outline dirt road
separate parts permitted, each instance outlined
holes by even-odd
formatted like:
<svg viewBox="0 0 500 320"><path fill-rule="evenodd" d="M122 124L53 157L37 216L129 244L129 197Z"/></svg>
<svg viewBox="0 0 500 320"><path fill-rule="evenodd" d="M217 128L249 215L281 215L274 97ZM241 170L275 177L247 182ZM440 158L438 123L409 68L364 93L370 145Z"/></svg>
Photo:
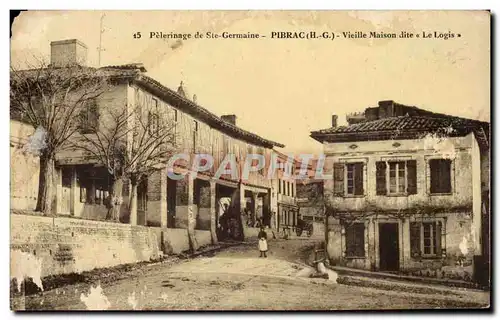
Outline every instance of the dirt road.
<svg viewBox="0 0 500 320"><path fill-rule="evenodd" d="M330 280L301 278L304 268L303 262L313 241L309 240L279 240L270 242L268 258L260 258L255 246L241 245L227 249L211 257L200 257L171 265L161 264L144 266L140 273L135 276L108 284L98 284L80 283L26 297L25 301L18 301L18 305L25 305L26 309L63 310L86 310L95 308L113 310L319 310L402 309L478 307L480 305L487 305L489 297L487 293L481 294L469 297L466 292L461 296L395 292L369 288L342 285Z"/></svg>

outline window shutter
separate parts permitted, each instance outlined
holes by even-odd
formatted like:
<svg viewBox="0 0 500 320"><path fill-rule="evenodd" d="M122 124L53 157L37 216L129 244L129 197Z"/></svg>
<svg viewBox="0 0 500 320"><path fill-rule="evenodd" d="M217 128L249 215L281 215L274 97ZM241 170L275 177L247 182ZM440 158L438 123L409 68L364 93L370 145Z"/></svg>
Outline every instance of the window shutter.
<svg viewBox="0 0 500 320"><path fill-rule="evenodd" d="M437 256L441 256L441 227L442 223L439 221L440 222L436 222L435 235L435 252Z"/></svg>
<svg viewBox="0 0 500 320"><path fill-rule="evenodd" d="M407 168L407 193L410 194L417 194L417 183L416 164L416 160L410 160L409 162L408 160L406 164Z"/></svg>
<svg viewBox="0 0 500 320"><path fill-rule="evenodd" d="M385 195L387 194L386 173L386 162L380 161L376 163L376 194L379 195Z"/></svg>
<svg viewBox="0 0 500 320"><path fill-rule="evenodd" d="M363 163L356 163L354 167L354 175L355 187L354 194L357 195L362 195L364 194L363 177Z"/></svg>
<svg viewBox="0 0 500 320"><path fill-rule="evenodd" d="M339 196L343 196L344 194L344 164L340 163L335 163L334 166L334 195Z"/></svg>
<svg viewBox="0 0 500 320"><path fill-rule="evenodd" d="M420 230L421 226L421 224L416 222L412 222L411 224L410 222L410 239L411 257L416 257L420 256L420 244L421 240L420 238L421 234Z"/></svg>

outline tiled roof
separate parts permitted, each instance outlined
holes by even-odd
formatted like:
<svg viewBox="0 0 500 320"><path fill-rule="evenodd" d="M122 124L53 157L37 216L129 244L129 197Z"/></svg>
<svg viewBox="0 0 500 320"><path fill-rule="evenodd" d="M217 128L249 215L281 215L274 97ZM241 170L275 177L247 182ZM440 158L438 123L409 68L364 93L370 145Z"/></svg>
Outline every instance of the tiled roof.
<svg viewBox="0 0 500 320"><path fill-rule="evenodd" d="M363 140L376 140L387 139L388 137L397 138L412 138L421 133L439 133L452 136L463 135L473 132L481 128L488 132L489 128L489 123L480 121L462 118L441 114L435 114L431 115L422 115L391 117L369 121L354 124L347 126L342 126L334 128L329 128L311 132L311 137L319 141L330 140L354 141L364 135Z"/></svg>
<svg viewBox="0 0 500 320"><path fill-rule="evenodd" d="M284 147L284 145L261 137L251 132L245 130L225 121L205 108L202 107L195 102L187 98L185 94L182 94L163 85L156 80L142 73L147 71L141 63L138 63L131 64L105 67L99 69L114 70L118 70L126 72L130 70L137 70L142 72L136 74L135 80L143 86L153 90L156 94L163 95L176 102L175 108L176 107L198 119L206 122L210 125L230 135L243 140L270 148L274 146L280 147Z"/></svg>
<svg viewBox="0 0 500 320"><path fill-rule="evenodd" d="M135 81L150 90L155 92L155 94L167 97L169 101L175 102L174 106L200 120L205 122L211 126L222 131L231 136L251 143L269 148L278 147L284 147L283 144L266 139L258 135L240 128L223 120L219 117L201 106L160 83L152 78L145 75L146 70L142 63L133 63L124 65L107 66L98 68L77 66L70 69L76 71L80 70L84 73L90 70L98 75L121 79L126 78ZM41 71L38 69L33 69L29 70L23 70L20 72L31 73L35 75ZM47 70L67 70L67 68L52 68Z"/></svg>
<svg viewBox="0 0 500 320"><path fill-rule="evenodd" d="M413 129L429 131L450 127L456 129L463 127L468 127L477 125L479 121L472 120L454 117L439 117L441 118L425 116L402 116L400 117L393 117L358 123L348 126L343 126L316 131L319 133L339 133L362 132L384 131L393 130L408 130Z"/></svg>
<svg viewBox="0 0 500 320"><path fill-rule="evenodd" d="M175 106L196 118L200 119L213 127L239 139L260 145L270 148L274 146L280 147L284 147L284 145L261 137L251 132L247 131L221 119L221 118L194 102L181 95L175 91L169 88L164 86L159 82L141 73L136 79L138 83L154 91L157 95L162 95L169 100L176 102Z"/></svg>

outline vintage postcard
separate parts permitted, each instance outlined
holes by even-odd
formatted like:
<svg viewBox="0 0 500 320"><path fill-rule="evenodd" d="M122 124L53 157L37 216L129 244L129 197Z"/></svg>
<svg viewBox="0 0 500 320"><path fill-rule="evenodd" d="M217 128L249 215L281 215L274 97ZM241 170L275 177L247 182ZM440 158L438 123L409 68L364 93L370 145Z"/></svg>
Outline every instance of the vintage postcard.
<svg viewBox="0 0 500 320"><path fill-rule="evenodd" d="M490 309L490 134L490 45L491 13L487 11L25 11L11 14L10 121L10 300L11 310L353 310Z"/></svg>

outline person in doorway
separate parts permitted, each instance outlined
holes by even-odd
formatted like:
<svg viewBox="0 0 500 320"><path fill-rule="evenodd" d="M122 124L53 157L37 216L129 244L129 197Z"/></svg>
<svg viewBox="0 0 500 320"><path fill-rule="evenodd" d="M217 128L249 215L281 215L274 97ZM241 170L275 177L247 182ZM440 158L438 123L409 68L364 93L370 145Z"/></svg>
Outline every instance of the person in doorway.
<svg viewBox="0 0 500 320"><path fill-rule="evenodd" d="M267 252L268 248L267 243L267 234L265 231L264 227L262 226L258 235L259 240L258 245L260 253L260 257L264 257L267 258Z"/></svg>

